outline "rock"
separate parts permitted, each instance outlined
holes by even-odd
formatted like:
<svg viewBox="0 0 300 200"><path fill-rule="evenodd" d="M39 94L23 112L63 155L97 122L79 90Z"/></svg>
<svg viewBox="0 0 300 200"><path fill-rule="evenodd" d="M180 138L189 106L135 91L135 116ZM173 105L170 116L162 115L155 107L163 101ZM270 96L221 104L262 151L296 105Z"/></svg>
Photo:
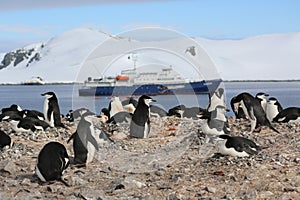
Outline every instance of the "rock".
<svg viewBox="0 0 300 200"><path fill-rule="evenodd" d="M4 161L3 164L3 171L7 172L11 175L15 175L17 170L17 168L14 162L10 161Z"/></svg>
<svg viewBox="0 0 300 200"><path fill-rule="evenodd" d="M106 198L104 192L98 189L85 188L81 188L79 193L78 196L79 197L82 199L91 200L95 200L93 199L98 200L107 199L107 196Z"/></svg>
<svg viewBox="0 0 300 200"><path fill-rule="evenodd" d="M264 199L268 199L274 195L271 191L262 191L261 193L260 191L259 198Z"/></svg>
<svg viewBox="0 0 300 200"><path fill-rule="evenodd" d="M126 187L126 188L135 187L141 188L146 187L146 184L136 180L130 177L126 177L124 181L124 183Z"/></svg>
<svg viewBox="0 0 300 200"><path fill-rule="evenodd" d="M173 192L169 194L167 200L178 200L185 199L183 195L180 194L180 193L176 191L177 192Z"/></svg>
<svg viewBox="0 0 300 200"><path fill-rule="evenodd" d="M24 181L21 182L22 185L27 185L27 186L31 185L31 183L30 179L26 178L22 180Z"/></svg>
<svg viewBox="0 0 300 200"><path fill-rule="evenodd" d="M87 181L75 176L76 177L72 177L71 179L71 183L73 186L77 186L84 185L88 184L88 181Z"/></svg>
<svg viewBox="0 0 300 200"><path fill-rule="evenodd" d="M208 186L205 188L206 190L207 191L214 194L215 192L216 194L216 188L209 186Z"/></svg>

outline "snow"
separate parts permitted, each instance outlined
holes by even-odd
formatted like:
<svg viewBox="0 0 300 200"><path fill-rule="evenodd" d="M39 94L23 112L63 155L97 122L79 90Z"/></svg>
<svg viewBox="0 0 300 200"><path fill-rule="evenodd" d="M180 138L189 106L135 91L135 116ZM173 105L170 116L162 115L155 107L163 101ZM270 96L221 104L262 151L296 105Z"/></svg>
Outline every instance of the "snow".
<svg viewBox="0 0 300 200"><path fill-rule="evenodd" d="M0 70L0 83L20 83L29 80L33 77L39 76L49 83L83 81L89 76L116 75L119 71L133 67L133 60L127 57L140 48L136 64L145 68L153 66L168 67L171 65L178 72L187 78L192 78L189 76L210 77L220 76L224 80L289 80L300 79L300 62L298 56L300 49L300 33L293 33L264 35L238 40L211 40L203 38L195 38L196 43L192 44L191 39L173 38L169 40L159 41L138 41L125 38L114 37L94 29L78 28L64 33L53 38L48 41L30 45L23 49L35 48L33 55L38 52L42 58L38 61L34 61L27 67L26 65L30 58L22 62L14 67L12 64L5 68ZM185 50L192 45L197 47L196 52L198 57L189 56ZM146 45L154 48L150 49L141 49ZM4 52L0 57L1 61L5 54ZM197 67L201 68L200 73ZM219 75L215 73L218 71Z"/></svg>

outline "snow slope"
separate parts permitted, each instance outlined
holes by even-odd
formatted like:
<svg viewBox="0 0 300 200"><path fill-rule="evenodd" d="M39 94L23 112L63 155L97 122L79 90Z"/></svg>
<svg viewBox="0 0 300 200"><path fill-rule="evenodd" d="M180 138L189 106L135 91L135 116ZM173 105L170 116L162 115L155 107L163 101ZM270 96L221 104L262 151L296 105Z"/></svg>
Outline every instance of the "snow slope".
<svg viewBox="0 0 300 200"><path fill-rule="evenodd" d="M300 61L299 57L300 47L300 33L289 33L283 34L264 35L240 40L212 40L201 38L195 38L199 45L204 48L215 64L223 80L283 80L300 79ZM112 37L97 30L81 28L69 31L55 37L46 42L30 45L22 49L28 49L33 48L35 53L40 53L40 59L32 62L28 64L29 57L15 66L12 64L0 70L0 83L18 83L23 82L37 76L41 77L47 82L73 82L78 80L78 74L86 58L96 49L104 42L109 38L112 44L107 50L109 53L114 48L119 51L113 51L122 54L122 49L127 45L136 44L140 41L131 41L126 38L122 38ZM160 42L162 44L171 46L176 49L176 45L183 44L179 41L172 40ZM154 54L148 54L148 62L157 62L158 57ZM108 60L114 56L105 54L107 49L102 49L103 60ZM124 59L123 63L121 58L118 66L129 67L128 59ZM175 60L170 57L170 64L176 65ZM164 65L168 65L168 59L163 60ZM3 58L5 54L0 54L0 63ZM83 81L86 77L83 76L79 81ZM101 66L101 61L96 64ZM154 55L150 59L149 55ZM187 70L181 68L177 70ZM137 47L142 46L139 43Z"/></svg>

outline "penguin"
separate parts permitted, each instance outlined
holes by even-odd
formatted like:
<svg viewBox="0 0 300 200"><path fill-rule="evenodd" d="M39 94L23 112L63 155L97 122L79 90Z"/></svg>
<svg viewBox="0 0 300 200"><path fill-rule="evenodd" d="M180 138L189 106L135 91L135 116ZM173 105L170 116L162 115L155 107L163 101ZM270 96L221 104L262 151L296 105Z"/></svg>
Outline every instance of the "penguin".
<svg viewBox="0 0 300 200"><path fill-rule="evenodd" d="M55 180L60 181L66 185L69 186L62 178L62 176L65 170L69 165L70 163L68 154L66 149L64 145L60 143L56 142L49 142L43 147L38 156L37 164L35 168L35 172L38 177L42 182L55 181Z"/></svg>
<svg viewBox="0 0 300 200"><path fill-rule="evenodd" d="M107 120L105 120L107 121L103 120L107 123L119 124L120 123L125 123L129 124L131 120L133 114L130 113L125 111L122 111L117 113L116 114ZM102 119L102 116L101 117Z"/></svg>
<svg viewBox="0 0 300 200"><path fill-rule="evenodd" d="M75 133L73 133L66 143L69 143L72 139L73 141L74 159L74 163L80 165L85 165L89 163L93 160L95 152L99 150L98 143L99 139L99 135L98 137L96 136L94 127L93 122L96 118L96 117L93 113L89 112L85 112L81 117L81 118L77 126Z"/></svg>
<svg viewBox="0 0 300 200"><path fill-rule="evenodd" d="M283 109L281 105L277 99L273 97L272 97L268 99L267 104L266 114L269 121L272 122L273 122L273 120L278 114L278 113L282 111Z"/></svg>
<svg viewBox="0 0 300 200"><path fill-rule="evenodd" d="M218 136L216 135L230 134L230 130L227 122L226 111L227 111L225 107L220 105L210 112L208 110L204 110L200 111L198 115L202 131L207 137L206 143L207 142L208 142L210 138L211 137Z"/></svg>
<svg viewBox="0 0 300 200"><path fill-rule="evenodd" d="M207 109L209 112L215 110L216 106L220 106L218 105L224 106L227 110L227 106L225 101L224 88L219 88L212 93L214 94L210 94L209 92L209 104L207 105Z"/></svg>
<svg viewBox="0 0 300 200"><path fill-rule="evenodd" d="M125 112L126 111L133 114L135 110L138 103L133 97L131 97L127 99L122 101L122 105Z"/></svg>
<svg viewBox="0 0 300 200"><path fill-rule="evenodd" d="M168 116L173 116L177 117L182 118L183 111L185 107L183 104L179 104L181 105L178 105L169 109L167 115Z"/></svg>
<svg viewBox="0 0 300 200"><path fill-rule="evenodd" d="M251 126L250 132L251 134L254 130L254 129L258 128L261 126L266 126L278 133L279 133L271 124L267 118L265 113L261 105L261 103L258 99L254 98L251 94L245 92L236 96L235 102L238 102L239 104L242 108L248 120L249 118Z"/></svg>
<svg viewBox="0 0 300 200"><path fill-rule="evenodd" d="M12 147L13 143L9 135L7 135L4 131L0 130L0 150L1 150L5 147L7 146Z"/></svg>
<svg viewBox="0 0 300 200"><path fill-rule="evenodd" d="M44 110L43 108L45 120L51 127L64 127L62 123L61 122L61 117L60 110L57 97L56 96L54 92L47 92L40 95L46 97L44 103Z"/></svg>
<svg viewBox="0 0 300 200"><path fill-rule="evenodd" d="M186 107L186 106L181 104L181 105L176 106L170 109L169 108L168 115L169 116L175 115L176 117L185 118L194 119L198 119L198 116L199 112L203 111L205 109L198 107Z"/></svg>
<svg viewBox="0 0 300 200"><path fill-rule="evenodd" d="M237 102L236 97L235 95L231 100L230 103L233 113L234 112L236 119L246 119L246 116L240 103L241 102Z"/></svg>
<svg viewBox="0 0 300 200"><path fill-rule="evenodd" d="M119 98L119 97L114 96L113 98L112 96L112 99L109 104L109 108L108 108L110 116L114 116L115 114L119 112L124 111L122 104Z"/></svg>
<svg viewBox="0 0 300 200"><path fill-rule="evenodd" d="M21 117L24 117L22 118L29 117L41 120L45 120L44 114L36 110L30 110L24 109L26 110L22 110L21 112L23 116Z"/></svg>
<svg viewBox="0 0 300 200"><path fill-rule="evenodd" d="M71 110L73 109L69 110L65 117L66 121L70 122L74 122L73 110Z"/></svg>
<svg viewBox="0 0 300 200"><path fill-rule="evenodd" d="M9 121L12 125L12 129L16 132L35 132L36 130L40 130L44 131L48 128L50 127L49 124L44 121L37 119L29 117L22 118L20 117L16 117L14 118L8 118L7 121Z"/></svg>
<svg viewBox="0 0 300 200"><path fill-rule="evenodd" d="M155 100L150 97L146 95L142 95L138 100L138 104L134 113L133 114L132 119L130 125L130 136L136 138L147 138L150 131L150 103L152 102L156 102L156 100Z"/></svg>
<svg viewBox="0 0 300 200"><path fill-rule="evenodd" d="M299 122L300 120L300 108L298 107L289 107L280 111L277 116L273 119L273 122L282 123L295 122Z"/></svg>
<svg viewBox="0 0 300 200"><path fill-rule="evenodd" d="M267 98L267 97L270 95L262 92L260 92L256 94L255 98L260 101L262 107L265 112L266 112Z"/></svg>
<svg viewBox="0 0 300 200"><path fill-rule="evenodd" d="M258 154L261 150L262 148L256 144L256 143L249 139L237 136L224 135L220 135L217 139L217 144L219 149L219 153L223 155L228 155L236 157L248 157L252 155Z"/></svg>
<svg viewBox="0 0 300 200"><path fill-rule="evenodd" d="M1 121L14 118L22 118L23 116L22 111L6 111L0 114L0 121Z"/></svg>
<svg viewBox="0 0 300 200"><path fill-rule="evenodd" d="M18 112L19 110L19 112L23 110L22 109L19 105L13 104L11 106L7 108L3 108L1 109L1 113L3 113L9 111L14 111Z"/></svg>

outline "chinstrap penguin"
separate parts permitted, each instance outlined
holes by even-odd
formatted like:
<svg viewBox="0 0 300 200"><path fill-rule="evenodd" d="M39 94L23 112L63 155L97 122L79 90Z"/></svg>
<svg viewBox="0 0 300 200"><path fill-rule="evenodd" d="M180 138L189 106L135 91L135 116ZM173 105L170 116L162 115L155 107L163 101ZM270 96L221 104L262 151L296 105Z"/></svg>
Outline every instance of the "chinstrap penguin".
<svg viewBox="0 0 300 200"><path fill-rule="evenodd" d="M5 119L6 120L12 124L12 129L16 132L30 132L30 131L34 132L38 130L44 131L48 128L50 127L49 124L44 121L35 118L27 117L23 118L21 117L14 117Z"/></svg>
<svg viewBox="0 0 300 200"><path fill-rule="evenodd" d="M152 102L156 102L155 100L150 97L146 95L143 95L139 98L138 103L138 104L135 111L134 112L130 125L130 136L136 138L147 138L150 131L150 103Z"/></svg>
<svg viewBox="0 0 300 200"><path fill-rule="evenodd" d="M221 135L217 137L217 144L219 148L219 153L221 153L223 155L228 155L236 157L246 157L257 154L262 148L256 144L256 143L249 139L237 136Z"/></svg>
<svg viewBox="0 0 300 200"><path fill-rule="evenodd" d="M207 109L209 112L215 110L216 107L218 106L222 106L226 108L227 110L227 106L225 100L225 96L224 92L225 92L224 88L219 88L212 93L213 94L209 93L209 104L207 105Z"/></svg>
<svg viewBox="0 0 300 200"><path fill-rule="evenodd" d="M52 127L64 127L64 126L61 121L61 115L57 97L56 96L54 92L48 92L46 93L40 94L45 97L43 113L44 113L45 121Z"/></svg>
<svg viewBox="0 0 300 200"><path fill-rule="evenodd" d="M260 103L264 111L266 112L267 101L267 97L270 95L262 92L260 92L256 94L255 98L259 101L260 101Z"/></svg>
<svg viewBox="0 0 300 200"><path fill-rule="evenodd" d="M298 107L288 107L279 112L277 116L273 119L273 121L278 123L283 122L281 123L294 122L299 122L300 120L300 108Z"/></svg>
<svg viewBox="0 0 300 200"><path fill-rule="evenodd" d="M62 178L63 173L65 169L69 166L69 157L66 148L61 143L55 142L49 142L43 147L38 156L38 159L35 171L36 174L42 182L53 181L57 180L62 182L63 183L68 186L68 185Z"/></svg>
<svg viewBox="0 0 300 200"><path fill-rule="evenodd" d="M114 116L115 114L119 112L124 111L122 104L119 98L119 97L114 96L113 98L112 96L112 99L109 104L108 111L109 109L109 114L110 116Z"/></svg>
<svg viewBox="0 0 300 200"><path fill-rule="evenodd" d="M273 120L278 114L278 113L282 111L283 109L281 105L277 99L273 97L272 97L268 99L267 104L266 114L269 121L272 122L273 122Z"/></svg>
<svg viewBox="0 0 300 200"><path fill-rule="evenodd" d="M209 142L210 138L213 137L218 136L216 135L230 134L230 130L227 122L226 111L227 111L225 107L220 105L214 108L216 109L210 112L206 110L199 112L198 116L202 131L205 135L206 137L206 143Z"/></svg>
<svg viewBox="0 0 300 200"><path fill-rule="evenodd" d="M254 98L251 94L245 92L236 96L235 102L240 104L239 105L242 107L245 114L248 120L249 119L250 120L251 128L250 132L252 133L255 129L260 127L261 126L266 126L278 133L279 133L271 124L268 119L267 120L266 114L261 105L261 103L258 99ZM234 106L237 107L239 106Z"/></svg>
<svg viewBox="0 0 300 200"><path fill-rule="evenodd" d="M74 160L74 164L79 164L79 165L91 163L93 159L95 154L95 152L99 150L98 144L99 138L99 136L96 136L95 129L93 123L94 120L96 120L96 115L95 117L94 113L89 112L85 112L81 117L81 118L77 126L76 132L72 134L68 141L67 141L69 144L70 140L73 140Z"/></svg>

